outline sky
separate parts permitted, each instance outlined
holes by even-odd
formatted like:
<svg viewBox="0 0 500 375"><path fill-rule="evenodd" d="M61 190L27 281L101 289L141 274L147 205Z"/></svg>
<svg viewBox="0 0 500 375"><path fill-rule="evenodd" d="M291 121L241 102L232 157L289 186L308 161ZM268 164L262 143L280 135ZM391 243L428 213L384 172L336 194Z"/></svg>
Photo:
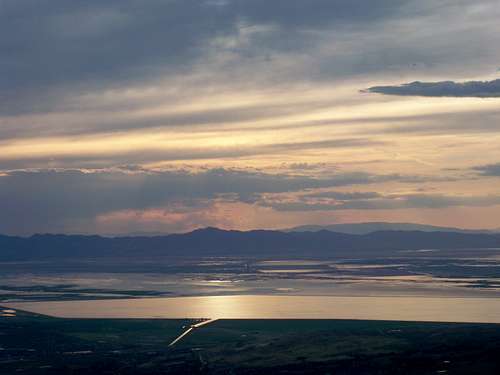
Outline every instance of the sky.
<svg viewBox="0 0 500 375"><path fill-rule="evenodd" d="M106 234L183 232L206 226L244 230L260 228L275 229L300 225L375 221L410 222L470 228L500 228L500 49L498 45L500 9L497 0L67 0L0 0L0 233L16 235L39 233L91 233Z"/></svg>

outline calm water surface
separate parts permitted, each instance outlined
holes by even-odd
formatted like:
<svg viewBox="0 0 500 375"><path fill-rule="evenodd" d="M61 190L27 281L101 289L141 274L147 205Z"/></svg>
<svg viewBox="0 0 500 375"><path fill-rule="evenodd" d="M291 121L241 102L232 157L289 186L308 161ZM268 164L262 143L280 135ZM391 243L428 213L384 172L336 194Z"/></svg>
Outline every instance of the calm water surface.
<svg viewBox="0 0 500 375"><path fill-rule="evenodd" d="M172 319L191 318L261 319L353 319L423 321L500 323L500 298L453 298L401 297L343 297L321 296L282 296L260 295L234 295L232 296L214 296L136 299L124 300L108 300L49 302L22 302L5 304L10 307L58 317L73 318L168 318Z"/></svg>

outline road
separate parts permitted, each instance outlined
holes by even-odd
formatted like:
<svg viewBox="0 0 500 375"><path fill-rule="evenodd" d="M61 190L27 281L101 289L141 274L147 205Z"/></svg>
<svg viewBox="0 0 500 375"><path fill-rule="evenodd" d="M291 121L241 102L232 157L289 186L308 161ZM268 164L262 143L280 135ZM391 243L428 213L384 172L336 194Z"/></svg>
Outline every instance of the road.
<svg viewBox="0 0 500 375"><path fill-rule="evenodd" d="M172 347L189 334L194 330L201 327L214 322L219 319L208 319L210 320L205 320L201 322L196 324L190 325L190 327L184 332L169 344L169 347Z"/></svg>

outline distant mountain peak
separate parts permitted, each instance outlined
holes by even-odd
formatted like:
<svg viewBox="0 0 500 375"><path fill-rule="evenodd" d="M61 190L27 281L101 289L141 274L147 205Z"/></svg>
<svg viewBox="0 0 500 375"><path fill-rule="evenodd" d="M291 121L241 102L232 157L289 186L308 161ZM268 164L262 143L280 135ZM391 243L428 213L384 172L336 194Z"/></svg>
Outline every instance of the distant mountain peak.
<svg viewBox="0 0 500 375"><path fill-rule="evenodd" d="M476 230L439 226L414 223L370 222L364 222L362 223L343 223L327 225L305 225L283 230L287 232L318 232L324 230L341 233L352 234L367 234L380 231L410 231L433 232L444 232L467 233L492 233L492 231L486 230Z"/></svg>
<svg viewBox="0 0 500 375"><path fill-rule="evenodd" d="M214 233L229 232L225 230L216 227L208 226L210 227L199 228L194 230L190 232L187 233Z"/></svg>

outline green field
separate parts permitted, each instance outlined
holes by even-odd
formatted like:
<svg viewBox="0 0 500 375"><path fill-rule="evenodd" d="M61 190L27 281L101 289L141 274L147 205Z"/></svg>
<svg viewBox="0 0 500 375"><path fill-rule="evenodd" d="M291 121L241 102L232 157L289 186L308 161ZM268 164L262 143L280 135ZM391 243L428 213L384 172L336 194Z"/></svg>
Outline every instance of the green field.
<svg viewBox="0 0 500 375"><path fill-rule="evenodd" d="M60 319L26 313L18 312L15 317L0 317L0 374L236 374L493 374L497 374L500 367L500 325L328 320L220 320L200 328L170 349L167 345L192 322L185 320L142 320Z"/></svg>

